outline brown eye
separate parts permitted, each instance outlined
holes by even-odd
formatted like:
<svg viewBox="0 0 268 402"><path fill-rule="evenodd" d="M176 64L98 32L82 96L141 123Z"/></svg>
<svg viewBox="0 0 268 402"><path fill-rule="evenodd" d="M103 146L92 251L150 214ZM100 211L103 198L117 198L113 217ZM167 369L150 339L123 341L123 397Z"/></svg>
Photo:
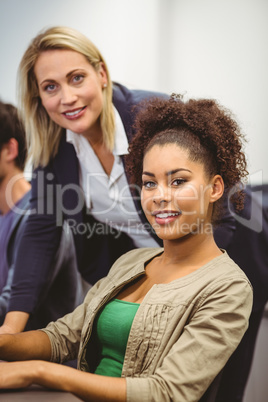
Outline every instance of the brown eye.
<svg viewBox="0 0 268 402"><path fill-rule="evenodd" d="M176 179L172 181L172 185L177 186L178 186L186 182L186 180L184 179Z"/></svg>

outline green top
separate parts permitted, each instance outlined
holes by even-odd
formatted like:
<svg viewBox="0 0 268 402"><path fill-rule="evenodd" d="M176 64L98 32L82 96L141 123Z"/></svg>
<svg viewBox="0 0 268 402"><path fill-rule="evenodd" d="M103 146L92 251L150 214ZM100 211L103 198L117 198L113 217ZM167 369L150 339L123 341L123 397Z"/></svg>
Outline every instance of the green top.
<svg viewBox="0 0 268 402"><path fill-rule="evenodd" d="M95 373L100 375L116 377L121 377L122 370L128 338L132 323L139 306L139 304L116 299L113 299L107 303L96 318L93 328L93 332L94 340L96 340L96 347L98 348L99 362L96 368Z"/></svg>

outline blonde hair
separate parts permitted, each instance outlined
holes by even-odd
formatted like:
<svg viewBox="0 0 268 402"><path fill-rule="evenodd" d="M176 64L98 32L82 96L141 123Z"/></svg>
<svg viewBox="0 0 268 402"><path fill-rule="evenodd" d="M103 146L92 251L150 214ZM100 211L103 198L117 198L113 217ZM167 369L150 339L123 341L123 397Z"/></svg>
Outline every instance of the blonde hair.
<svg viewBox="0 0 268 402"><path fill-rule="evenodd" d="M103 109L100 116L100 122L102 130L104 142L108 149L112 150L114 145L114 135L115 121L112 100L112 84L106 63L101 54L94 44L85 36L72 28L59 26L50 28L40 33L34 38L25 52L19 65L18 78L18 101L20 114L25 126L28 149L28 155L35 168L37 165L46 166L52 158L56 155L63 132L63 128L51 120L41 102L39 94L38 86L34 71L35 64L40 54L46 50L57 49L66 49L78 52L85 56L88 61L94 68L97 72L100 65L103 65L107 75L107 86L103 92Z"/></svg>

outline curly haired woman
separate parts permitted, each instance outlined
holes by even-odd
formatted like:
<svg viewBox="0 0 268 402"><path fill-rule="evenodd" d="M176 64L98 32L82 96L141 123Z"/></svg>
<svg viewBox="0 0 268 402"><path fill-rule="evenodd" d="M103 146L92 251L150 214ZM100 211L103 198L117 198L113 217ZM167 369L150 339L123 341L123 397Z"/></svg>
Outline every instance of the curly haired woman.
<svg viewBox="0 0 268 402"><path fill-rule="evenodd" d="M231 115L213 100L191 100L183 103L174 96L167 100L155 99L148 102L138 115L136 123L137 134L131 146L129 160L129 170L135 184L142 184L142 206L149 223L163 243L163 248L142 248L130 251L118 259L112 267L107 277L102 279L90 289L83 304L72 313L49 325L45 329L26 333L0 336L0 359L23 361L0 364L0 388L26 387L35 384L71 392L85 401L199 401L213 380L221 370L239 343L247 327L252 304L252 289L247 277L228 255L216 245L212 229L217 205L224 192L230 191L247 176L245 157L242 148L243 137ZM58 364L78 356L78 370ZM238 209L243 205L242 197L237 197L236 202Z"/></svg>

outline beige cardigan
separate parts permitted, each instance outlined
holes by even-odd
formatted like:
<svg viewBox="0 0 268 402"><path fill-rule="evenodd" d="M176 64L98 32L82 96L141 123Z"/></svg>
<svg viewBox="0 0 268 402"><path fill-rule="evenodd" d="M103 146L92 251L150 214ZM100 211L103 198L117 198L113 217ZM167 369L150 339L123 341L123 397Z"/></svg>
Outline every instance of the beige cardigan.
<svg viewBox="0 0 268 402"><path fill-rule="evenodd" d="M126 377L127 385L127 401L132 402L161 401L190 402L199 400L214 378L223 367L239 343L248 325L248 320L252 306L252 288L247 278L240 268L224 253L189 275L165 284L154 285L143 300L134 319L129 336L122 373L122 377ZM163 251L158 248L132 250L118 259L111 269L107 277L102 279L90 289L83 304L72 313L54 323L50 323L44 330L50 338L52 349L51 361L61 362L78 357L78 369L85 371L91 370L87 362L94 367L94 348L89 341L94 318L101 307L109 300L116 295L123 286L137 277L144 274L144 263Z"/></svg>

